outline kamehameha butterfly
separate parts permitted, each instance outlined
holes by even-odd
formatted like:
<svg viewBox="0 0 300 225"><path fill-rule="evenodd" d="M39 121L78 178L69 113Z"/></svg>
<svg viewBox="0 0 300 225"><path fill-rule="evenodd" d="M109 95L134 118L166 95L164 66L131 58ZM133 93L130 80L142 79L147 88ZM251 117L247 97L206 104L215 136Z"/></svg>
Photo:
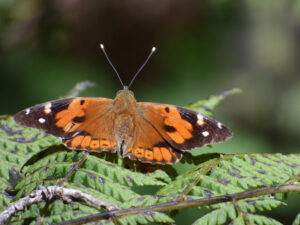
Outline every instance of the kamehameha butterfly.
<svg viewBox="0 0 300 225"><path fill-rule="evenodd" d="M21 125L41 129L48 133L61 138L64 145L71 149L76 149L90 151L107 151L121 153L123 157L128 157L131 159L137 159L141 162L155 164L172 164L181 159L183 153L187 150L204 146L213 143L222 142L232 137L233 133L229 128L212 118L203 115L191 110L177 106L157 103L137 102L132 91L129 88L136 77L148 61L156 49L153 49L144 63L136 73L128 86L124 85L117 71L111 62L102 44L101 48L107 59L117 75L123 87L123 90L118 91L115 99L102 98L98 97L81 97L61 99L39 104L21 111L14 116L15 121Z"/></svg>

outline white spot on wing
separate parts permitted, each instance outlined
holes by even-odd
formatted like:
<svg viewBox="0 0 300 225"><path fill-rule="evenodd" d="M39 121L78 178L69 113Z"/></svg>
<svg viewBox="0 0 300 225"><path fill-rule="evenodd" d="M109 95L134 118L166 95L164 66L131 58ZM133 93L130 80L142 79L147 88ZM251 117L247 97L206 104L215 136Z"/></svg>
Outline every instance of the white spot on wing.
<svg viewBox="0 0 300 225"><path fill-rule="evenodd" d="M44 112L47 114L51 113L51 109L52 105L50 101L49 103L46 104L44 108Z"/></svg>
<svg viewBox="0 0 300 225"><path fill-rule="evenodd" d="M217 125L220 130L222 128L222 124L219 122L218 121Z"/></svg>
<svg viewBox="0 0 300 225"><path fill-rule="evenodd" d="M41 123L45 123L46 120L43 118L39 118L38 122L39 121Z"/></svg>
<svg viewBox="0 0 300 225"><path fill-rule="evenodd" d="M27 108L25 114L28 115L29 115L30 111L29 107L28 110Z"/></svg>
<svg viewBox="0 0 300 225"><path fill-rule="evenodd" d="M200 127L201 126L204 125L205 121L204 123L204 119L203 115L199 114L197 114L197 120L198 118L197 123Z"/></svg>
<svg viewBox="0 0 300 225"><path fill-rule="evenodd" d="M204 131L203 133L202 131L202 135L205 137L206 137L210 134L209 133L208 131Z"/></svg>

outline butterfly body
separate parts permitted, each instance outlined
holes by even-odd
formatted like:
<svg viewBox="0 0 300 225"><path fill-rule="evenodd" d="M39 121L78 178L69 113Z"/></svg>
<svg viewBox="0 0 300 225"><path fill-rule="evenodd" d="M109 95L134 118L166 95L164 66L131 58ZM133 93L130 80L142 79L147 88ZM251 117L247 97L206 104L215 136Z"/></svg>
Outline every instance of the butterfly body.
<svg viewBox="0 0 300 225"><path fill-rule="evenodd" d="M184 151L195 148L204 146L208 144L222 142L228 139L232 136L231 130L220 122L191 110L176 106L166 104L139 102L135 100L133 92L125 88L119 91L114 99L102 98L72 98L56 100L40 104L24 110L16 114L14 118L17 123L26 126L41 129L50 134L60 137L64 145L71 149L76 149L90 151L108 151L120 154L131 159L136 159L142 162L156 164L172 164L180 160Z"/></svg>

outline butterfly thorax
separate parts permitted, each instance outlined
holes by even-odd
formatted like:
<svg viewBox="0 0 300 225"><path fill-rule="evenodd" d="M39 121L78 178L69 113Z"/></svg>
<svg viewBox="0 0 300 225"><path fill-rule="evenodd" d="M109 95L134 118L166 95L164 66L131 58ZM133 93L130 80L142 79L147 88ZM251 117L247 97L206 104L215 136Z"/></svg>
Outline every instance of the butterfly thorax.
<svg viewBox="0 0 300 225"><path fill-rule="evenodd" d="M136 112L136 101L132 92L129 90L124 89L118 92L116 97L114 100L114 110L115 116L114 129L115 137L117 141L117 146L119 151L121 151L126 152L129 147L131 147L134 137L134 128L135 121L134 123Z"/></svg>

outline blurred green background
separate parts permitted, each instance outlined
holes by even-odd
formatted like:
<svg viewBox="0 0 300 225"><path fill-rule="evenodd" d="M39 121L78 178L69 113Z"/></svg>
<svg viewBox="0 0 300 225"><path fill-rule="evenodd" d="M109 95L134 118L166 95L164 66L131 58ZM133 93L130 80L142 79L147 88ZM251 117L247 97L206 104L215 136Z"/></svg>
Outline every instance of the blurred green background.
<svg viewBox="0 0 300 225"><path fill-rule="evenodd" d="M84 91L81 96L97 96L113 98L121 86L100 49L98 44L103 43L114 64L119 71L125 83L128 83L151 50L152 46L156 46L157 50L132 87L138 101L149 101L179 105L183 106L233 87L243 88L243 93L228 98L216 109L214 117L230 126L235 134L234 138L223 144L195 151L242 153L263 152L299 153L300 113L300 69L298 60L300 55L300 1L270 0L247 0L243 1L215 0L195 1L163 0L159 1L147 0L115 1L79 0L0 0L0 114L12 114L26 107L63 96L79 81L88 80L97 82L100 86ZM290 207L280 207L274 216L285 224L290 224L299 209L299 196L293 195L297 200L291 202ZM191 216L189 220L178 217L178 224L189 224L195 219ZM190 215L196 212L187 210Z"/></svg>

